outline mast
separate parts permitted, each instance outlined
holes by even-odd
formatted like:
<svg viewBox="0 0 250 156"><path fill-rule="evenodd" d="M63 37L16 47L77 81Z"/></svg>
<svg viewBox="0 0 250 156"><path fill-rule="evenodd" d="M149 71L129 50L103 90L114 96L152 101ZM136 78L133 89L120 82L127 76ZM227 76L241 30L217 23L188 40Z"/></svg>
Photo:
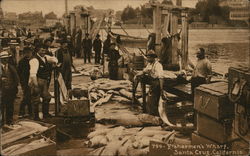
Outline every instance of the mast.
<svg viewBox="0 0 250 156"><path fill-rule="evenodd" d="M67 17L68 13L68 0L65 0L65 14Z"/></svg>

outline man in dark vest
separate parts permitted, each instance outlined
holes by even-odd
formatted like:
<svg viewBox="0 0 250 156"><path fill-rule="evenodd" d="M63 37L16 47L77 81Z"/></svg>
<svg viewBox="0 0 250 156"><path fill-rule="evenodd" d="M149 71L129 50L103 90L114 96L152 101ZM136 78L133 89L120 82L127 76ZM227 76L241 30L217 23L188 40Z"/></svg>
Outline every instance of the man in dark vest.
<svg viewBox="0 0 250 156"><path fill-rule="evenodd" d="M20 79L20 83L22 88L23 94L23 98L20 105L19 114L20 117L24 117L25 113L25 108L27 104L29 116L31 117L32 115L31 98L30 88L28 84L29 78L29 73L30 67L29 62L32 56L33 51L30 47L26 47L23 49L23 53L24 57L19 61L18 66L18 74Z"/></svg>
<svg viewBox="0 0 250 156"><path fill-rule="evenodd" d="M1 70L0 74L1 78L0 82L1 90L1 112L2 118L1 125L2 127L5 123L9 125L12 124L13 120L14 105L14 101L17 93L18 92L18 88L17 88L19 80L17 72L15 67L12 65L8 63L11 56L7 51L2 51L0 54L1 66Z"/></svg>
<svg viewBox="0 0 250 156"><path fill-rule="evenodd" d="M51 96L48 90L49 86L48 87L48 82L50 79L50 64L56 64L58 61L55 57L47 55L46 56L46 51L44 47L40 46L36 48L38 50L36 55L29 61L30 67L30 74L29 83L31 87L31 101L33 105L34 120L40 120L39 115L39 104L41 103L40 98L42 98L42 108L43 118L47 118L52 116L49 113L49 103L51 99Z"/></svg>
<svg viewBox="0 0 250 156"><path fill-rule="evenodd" d="M100 63L101 56L102 42L100 39L100 35L98 34L97 34L95 39L93 43L93 48L95 52L95 61L96 65L98 63Z"/></svg>
<svg viewBox="0 0 250 156"><path fill-rule="evenodd" d="M87 58L88 60L88 62L91 63L91 59L92 47L92 41L89 37L89 34L87 33L86 32L85 37L82 42L83 49L84 59L84 63L86 63Z"/></svg>

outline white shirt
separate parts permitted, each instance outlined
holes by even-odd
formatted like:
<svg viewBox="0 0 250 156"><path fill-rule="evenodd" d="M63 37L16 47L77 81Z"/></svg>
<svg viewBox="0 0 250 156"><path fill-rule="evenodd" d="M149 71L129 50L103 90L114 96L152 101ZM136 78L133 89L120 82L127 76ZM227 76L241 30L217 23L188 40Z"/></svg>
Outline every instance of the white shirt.
<svg viewBox="0 0 250 156"><path fill-rule="evenodd" d="M37 72L39 67L39 62L37 58L34 58L29 61L30 69L30 77L36 77ZM57 63L58 61L56 57L52 56L46 55L43 57L42 57L38 54L37 54L42 60L43 61L45 62L45 57L49 63Z"/></svg>
<svg viewBox="0 0 250 156"><path fill-rule="evenodd" d="M153 78L163 78L163 67L161 63L156 60L156 61L152 63L148 63L147 65L143 70L143 72L149 74L149 76L151 76Z"/></svg>

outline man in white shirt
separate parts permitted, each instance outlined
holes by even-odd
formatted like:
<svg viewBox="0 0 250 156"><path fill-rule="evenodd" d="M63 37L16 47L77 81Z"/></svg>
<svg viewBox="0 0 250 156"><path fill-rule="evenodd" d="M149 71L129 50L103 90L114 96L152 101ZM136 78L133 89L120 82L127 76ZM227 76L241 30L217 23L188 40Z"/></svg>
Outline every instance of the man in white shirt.
<svg viewBox="0 0 250 156"><path fill-rule="evenodd" d="M135 77L135 81L139 80L142 84L142 87L145 92L145 84L149 84L150 86L150 90L148 98L149 98L147 104L145 98L143 98L143 108L144 112L148 113L152 115L159 115L158 110L158 105L160 96L162 91L163 83L162 79L163 77L163 68L161 64L157 59L157 56L153 50L149 50L147 55L147 59L148 63L146 67L142 70L144 71L138 73Z"/></svg>
<svg viewBox="0 0 250 156"><path fill-rule="evenodd" d="M211 79L212 75L212 67L210 61L206 58L205 53L205 52L204 48L199 48L199 51L197 53L197 62L196 66L195 66L192 74L191 85L192 95L194 99L194 92L195 88L203 84L209 83Z"/></svg>
<svg viewBox="0 0 250 156"><path fill-rule="evenodd" d="M50 68L51 68L50 64L55 64L58 62L57 58L44 54L46 53L46 49L44 47L40 46L37 49L37 54L31 59L29 63L30 65L30 73L29 84L31 87L31 99L33 106L34 120L40 120L39 115L39 103L41 103L40 98L42 98L42 108L43 118L47 118L52 116L49 113L49 104L51 97L51 96L48 90L49 86L48 85L49 80L50 82L51 75Z"/></svg>

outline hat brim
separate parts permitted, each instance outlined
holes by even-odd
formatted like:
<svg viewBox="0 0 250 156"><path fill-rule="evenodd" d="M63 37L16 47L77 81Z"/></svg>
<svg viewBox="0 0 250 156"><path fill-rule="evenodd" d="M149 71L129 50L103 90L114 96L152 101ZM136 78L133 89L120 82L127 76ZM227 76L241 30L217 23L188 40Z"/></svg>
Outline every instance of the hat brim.
<svg viewBox="0 0 250 156"><path fill-rule="evenodd" d="M8 58L12 57L10 55L8 56L0 56L0 59Z"/></svg>
<svg viewBox="0 0 250 156"><path fill-rule="evenodd" d="M155 58L159 57L155 54L149 54L147 55L145 56L147 57L151 57Z"/></svg>

